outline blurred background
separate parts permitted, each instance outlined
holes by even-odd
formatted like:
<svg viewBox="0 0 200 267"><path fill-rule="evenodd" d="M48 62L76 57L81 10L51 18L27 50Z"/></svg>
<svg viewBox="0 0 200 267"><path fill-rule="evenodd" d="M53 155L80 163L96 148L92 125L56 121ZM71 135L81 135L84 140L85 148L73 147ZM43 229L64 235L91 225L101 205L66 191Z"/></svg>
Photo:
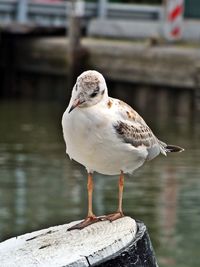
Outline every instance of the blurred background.
<svg viewBox="0 0 200 267"><path fill-rule="evenodd" d="M96 69L106 77L110 96L124 100L140 113L158 137L169 144L175 144L185 148L185 152L180 154L172 154L167 157L161 156L148 163L125 180L124 213L146 223L160 267L200 267L199 249L200 245L199 227L200 223L200 77L200 2L196 0L137 1L125 0L70 1L48 0L0 0L0 240L53 225L62 224L85 217L87 208L86 172L84 167L66 157L60 119L68 104L74 80L85 69ZM117 206L118 177L95 174L94 210L97 215L113 212Z"/></svg>

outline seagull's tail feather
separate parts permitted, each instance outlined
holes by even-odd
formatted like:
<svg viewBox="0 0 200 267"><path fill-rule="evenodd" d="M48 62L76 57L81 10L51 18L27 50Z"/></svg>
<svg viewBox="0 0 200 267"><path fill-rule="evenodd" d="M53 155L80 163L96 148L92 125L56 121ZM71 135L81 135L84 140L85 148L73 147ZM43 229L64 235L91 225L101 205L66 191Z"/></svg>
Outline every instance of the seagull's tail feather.
<svg viewBox="0 0 200 267"><path fill-rule="evenodd" d="M165 148L165 150L167 153L172 152L183 152L184 150L185 149L175 145L167 145Z"/></svg>
<svg viewBox="0 0 200 267"><path fill-rule="evenodd" d="M160 145L160 150L163 155L167 156L167 153L174 152L183 152L184 150L184 149L178 146L174 145L168 145L165 143L159 140L158 141Z"/></svg>

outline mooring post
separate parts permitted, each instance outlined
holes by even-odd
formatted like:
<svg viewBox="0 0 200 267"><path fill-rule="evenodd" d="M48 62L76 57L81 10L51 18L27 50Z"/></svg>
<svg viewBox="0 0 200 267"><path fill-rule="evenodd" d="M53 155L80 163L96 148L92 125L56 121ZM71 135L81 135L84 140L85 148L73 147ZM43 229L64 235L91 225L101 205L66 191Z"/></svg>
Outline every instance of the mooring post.
<svg viewBox="0 0 200 267"><path fill-rule="evenodd" d="M72 0L71 2L70 0L71 6L70 14L69 18L68 35L68 87L71 91L72 86L73 86L76 79L80 73L82 67L83 49L81 46L81 22L82 18L84 15L84 2L81 0Z"/></svg>
<svg viewBox="0 0 200 267"><path fill-rule="evenodd" d="M145 225L141 222L137 222L133 219L129 217L124 217L112 222L108 221L101 221L91 225L81 230L75 230L69 231L67 230L78 222L76 221L68 224L56 226L12 238L0 243L0 259L1 267L5 267L12 266L19 267L36 266L41 267L45 266L86 267L92 266L105 267L118 267L122 266L131 267L158 267L152 245Z"/></svg>

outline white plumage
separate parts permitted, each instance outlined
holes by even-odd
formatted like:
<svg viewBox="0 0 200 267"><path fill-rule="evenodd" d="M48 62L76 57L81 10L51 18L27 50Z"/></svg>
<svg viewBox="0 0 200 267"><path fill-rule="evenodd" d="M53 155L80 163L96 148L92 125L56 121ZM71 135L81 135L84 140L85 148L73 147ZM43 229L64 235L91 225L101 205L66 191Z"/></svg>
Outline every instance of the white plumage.
<svg viewBox="0 0 200 267"><path fill-rule="evenodd" d="M73 89L70 102L66 110L63 115L62 123L64 138L66 145L66 151L70 158L85 166L90 175L95 171L103 174L110 175L129 173L140 167L146 160L152 159L161 153L166 155L166 152L177 152L183 150L176 146L168 146L164 143L158 140L151 130L139 114L128 105L122 101L109 97L105 79L98 71L85 71L79 76ZM119 188L121 186L118 214L122 215L122 210L121 206L123 186L123 176L120 176ZM89 208L87 219L94 217L93 211ZM93 185L91 176L88 176L89 184ZM89 203L92 201L89 197Z"/></svg>
<svg viewBox="0 0 200 267"><path fill-rule="evenodd" d="M165 150L141 117L129 106L120 100L108 97L107 90L105 81L102 75L95 71L86 71L78 78L76 86L74 86L70 103L63 116L62 122L64 137L66 144L66 151L70 158L80 163L86 167L89 172L97 171L103 174L111 175L118 174L122 171L126 173L133 171L142 165L147 158L152 159L161 152L165 154ZM85 89L87 101L91 92L87 93L89 91L86 85L93 82L92 91L95 86L99 87L99 95L103 89L104 93L97 103L88 102L88 106L84 101L83 107L77 106L70 114L69 111L77 97ZM127 128L127 134L124 133L120 135L116 129L120 122L125 124ZM130 133L130 142L125 140ZM138 145L134 147L134 144L138 141ZM84 82L85 86L81 86Z"/></svg>

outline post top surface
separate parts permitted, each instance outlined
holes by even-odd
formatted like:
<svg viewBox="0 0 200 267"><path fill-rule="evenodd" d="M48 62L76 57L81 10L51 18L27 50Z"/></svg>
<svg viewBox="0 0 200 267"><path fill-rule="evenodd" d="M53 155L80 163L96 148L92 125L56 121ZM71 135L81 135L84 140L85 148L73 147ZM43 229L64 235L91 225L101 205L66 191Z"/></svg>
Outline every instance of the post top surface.
<svg viewBox="0 0 200 267"><path fill-rule="evenodd" d="M65 266L69 264L71 266L88 266L91 264L97 263L117 252L131 243L135 237L137 230L136 221L129 217L124 217L113 222L105 221L99 222L80 230L67 231L67 229L77 223L77 221L68 224L56 226L26 234L21 236L12 238L4 242L0 243L0 258L1 266L17 267L30 266L28 267L43 266Z"/></svg>

